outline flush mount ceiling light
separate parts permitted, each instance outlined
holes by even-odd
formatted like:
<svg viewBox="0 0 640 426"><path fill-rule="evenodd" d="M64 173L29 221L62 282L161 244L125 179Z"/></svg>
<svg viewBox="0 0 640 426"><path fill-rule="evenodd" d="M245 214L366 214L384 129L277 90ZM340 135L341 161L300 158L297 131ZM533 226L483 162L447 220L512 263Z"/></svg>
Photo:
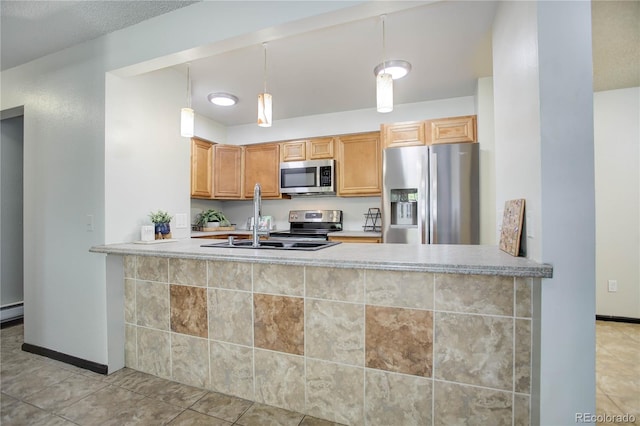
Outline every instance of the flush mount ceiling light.
<svg viewBox="0 0 640 426"><path fill-rule="evenodd" d="M191 107L191 91L190 68L190 64L187 64L187 107L181 109L181 136L186 137L194 137L194 126L195 116L194 111Z"/></svg>
<svg viewBox="0 0 640 426"><path fill-rule="evenodd" d="M391 74L393 81L405 77L411 70L411 64L404 60L389 60L384 62L377 65L374 69L374 75L377 76L381 73L385 72Z"/></svg>
<svg viewBox="0 0 640 426"><path fill-rule="evenodd" d="M238 101L237 97L231 94L223 92L217 92L215 93L210 93L207 98L212 104L220 106L231 106L235 105Z"/></svg>
<svg viewBox="0 0 640 426"><path fill-rule="evenodd" d="M264 89L263 93L259 94L258 99L258 113L257 124L261 127L271 127L272 121L272 95L267 92L267 43L263 43L264 53L264 64L263 77Z"/></svg>
<svg viewBox="0 0 640 426"><path fill-rule="evenodd" d="M382 72L376 75L376 87L377 109L378 112L383 113L391 112L393 109L393 81L392 76L383 65ZM385 22L386 15L381 15L382 27L383 62L383 64L386 64L386 45Z"/></svg>

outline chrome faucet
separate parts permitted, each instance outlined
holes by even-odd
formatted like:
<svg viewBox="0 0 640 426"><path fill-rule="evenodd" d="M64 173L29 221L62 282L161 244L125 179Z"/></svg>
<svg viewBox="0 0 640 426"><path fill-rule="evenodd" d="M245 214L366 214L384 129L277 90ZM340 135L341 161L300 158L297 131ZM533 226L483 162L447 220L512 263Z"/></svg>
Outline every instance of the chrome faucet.
<svg viewBox="0 0 640 426"><path fill-rule="evenodd" d="M256 183L254 187L254 191L253 198L254 207L252 241L252 247L259 247L259 238L258 227L260 222L261 212L261 187L260 183Z"/></svg>

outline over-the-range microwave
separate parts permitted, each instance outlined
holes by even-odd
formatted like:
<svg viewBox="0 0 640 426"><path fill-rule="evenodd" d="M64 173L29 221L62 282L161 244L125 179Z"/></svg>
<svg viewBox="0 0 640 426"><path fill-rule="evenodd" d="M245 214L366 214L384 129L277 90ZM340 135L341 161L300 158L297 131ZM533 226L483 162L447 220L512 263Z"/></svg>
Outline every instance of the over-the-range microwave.
<svg viewBox="0 0 640 426"><path fill-rule="evenodd" d="M325 160L315 160L288 162L284 162L280 163L280 192L283 194L298 195L335 195L335 160L331 159Z"/></svg>

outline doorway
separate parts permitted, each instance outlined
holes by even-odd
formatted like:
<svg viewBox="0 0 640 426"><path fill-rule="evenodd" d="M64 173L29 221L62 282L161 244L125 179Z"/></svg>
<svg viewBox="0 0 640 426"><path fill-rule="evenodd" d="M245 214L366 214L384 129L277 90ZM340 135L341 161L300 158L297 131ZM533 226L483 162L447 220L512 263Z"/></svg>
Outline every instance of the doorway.
<svg viewBox="0 0 640 426"><path fill-rule="evenodd" d="M15 109L2 111L0 118L0 285L0 322L4 324L22 319L24 312L23 305L24 297L23 250L23 157L24 135L24 121L23 108L13 108Z"/></svg>

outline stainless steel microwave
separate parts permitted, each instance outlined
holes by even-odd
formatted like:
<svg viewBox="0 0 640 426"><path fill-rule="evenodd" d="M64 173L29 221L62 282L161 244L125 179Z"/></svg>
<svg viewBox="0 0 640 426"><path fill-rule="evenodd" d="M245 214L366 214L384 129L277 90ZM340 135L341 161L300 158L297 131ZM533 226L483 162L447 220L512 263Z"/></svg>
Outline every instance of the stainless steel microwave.
<svg viewBox="0 0 640 426"><path fill-rule="evenodd" d="M332 159L328 160L316 160L289 162L284 162L280 163L280 192L284 194L297 195L335 195L335 160Z"/></svg>

